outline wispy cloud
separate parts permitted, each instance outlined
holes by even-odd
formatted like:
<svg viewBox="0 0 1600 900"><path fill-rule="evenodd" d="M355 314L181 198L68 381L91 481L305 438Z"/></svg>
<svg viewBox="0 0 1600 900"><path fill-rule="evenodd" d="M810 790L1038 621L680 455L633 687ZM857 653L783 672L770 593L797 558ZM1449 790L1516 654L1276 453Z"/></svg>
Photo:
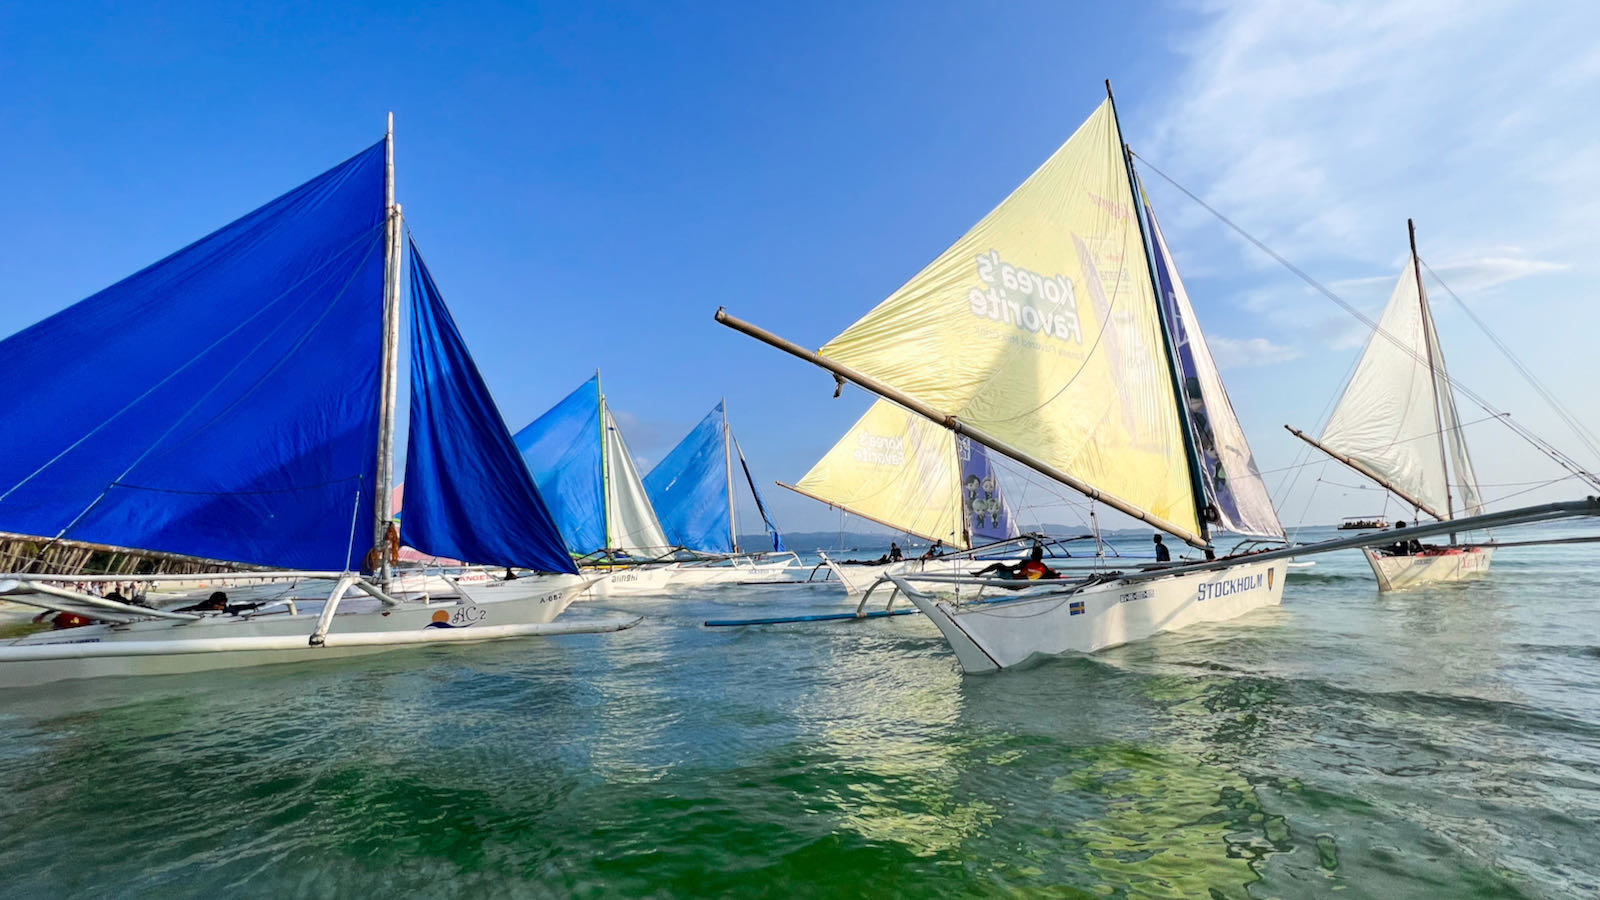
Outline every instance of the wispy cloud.
<svg viewBox="0 0 1600 900"><path fill-rule="evenodd" d="M1236 369L1274 365L1297 358L1302 354L1293 347L1277 344L1265 338L1234 339L1221 336L1209 336L1206 342L1214 357L1219 369Z"/></svg>
<svg viewBox="0 0 1600 900"><path fill-rule="evenodd" d="M1186 64L1155 127L1131 136L1144 155L1359 308L1376 311L1405 261L1405 218L1417 218L1421 256L1459 293L1488 300L1517 282L1591 264L1593 220L1600 217L1600 128L1591 116L1573 114L1600 106L1600 56L1591 37L1600 27L1600 5L1513 2L1260 1L1199 3L1202 27L1181 37ZM1271 286L1237 290L1234 303L1271 326L1267 339L1289 343L1320 332L1343 345L1348 328L1327 329L1328 314L1343 315L1320 299L1301 296L1275 264L1207 217L1169 215L1181 242L1214 271L1231 258L1235 278Z"/></svg>

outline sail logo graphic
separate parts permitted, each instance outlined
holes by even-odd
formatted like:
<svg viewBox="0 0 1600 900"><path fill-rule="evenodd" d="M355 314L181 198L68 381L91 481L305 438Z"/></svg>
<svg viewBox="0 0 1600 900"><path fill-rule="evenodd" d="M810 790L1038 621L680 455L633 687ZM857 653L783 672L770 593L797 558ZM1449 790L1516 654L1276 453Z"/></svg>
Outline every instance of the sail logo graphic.
<svg viewBox="0 0 1600 900"><path fill-rule="evenodd" d="M431 620L423 628L461 628L468 627L484 619L487 615L486 611L475 605L464 605L456 607L453 611L441 609L433 613Z"/></svg>
<svg viewBox="0 0 1600 900"><path fill-rule="evenodd" d="M1071 280L1058 273L1049 276L1005 262L996 250L975 257L977 276L985 287L969 287L967 296L973 316L1004 323L1024 332L1083 343L1075 291Z"/></svg>
<svg viewBox="0 0 1600 900"><path fill-rule="evenodd" d="M1198 601L1204 601L1210 599L1215 599L1257 589L1267 584L1267 574L1248 575L1212 583L1199 585Z"/></svg>
<svg viewBox="0 0 1600 900"><path fill-rule="evenodd" d="M903 466L905 462L905 441L903 436L885 436L863 431L858 437L857 446L852 455L855 461L859 463L882 466Z"/></svg>

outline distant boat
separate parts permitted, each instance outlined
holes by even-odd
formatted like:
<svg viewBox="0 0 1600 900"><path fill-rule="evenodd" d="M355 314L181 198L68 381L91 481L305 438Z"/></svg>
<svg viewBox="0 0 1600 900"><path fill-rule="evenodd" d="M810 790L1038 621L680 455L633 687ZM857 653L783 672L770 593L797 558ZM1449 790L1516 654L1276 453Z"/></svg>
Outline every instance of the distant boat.
<svg viewBox="0 0 1600 900"><path fill-rule="evenodd" d="M1420 271L1413 224L1409 220L1410 256L1350 378L1317 440L1293 428L1288 430L1437 521L1449 521L1459 514L1474 516L1483 512L1478 486ZM1370 547L1363 551L1382 592L1429 583L1455 581L1487 573L1494 548L1454 546L1457 538L1452 534L1449 546L1425 547L1419 552L1405 552L1406 541L1399 541L1391 548Z"/></svg>
<svg viewBox="0 0 1600 900"><path fill-rule="evenodd" d="M663 593L679 567L676 544L665 534L601 387L599 372L541 416L517 432L514 440L551 510L567 548L584 573L607 576L593 585L590 595L600 597Z"/></svg>
<svg viewBox="0 0 1600 900"><path fill-rule="evenodd" d="M781 534L774 525L763 498L726 416L726 401L719 402L641 481L668 539L693 558L683 561L671 578L674 585L761 583L788 580L801 565L797 555L785 550ZM770 540L770 549L749 550L739 545L737 484L746 485Z"/></svg>
<svg viewBox="0 0 1600 900"><path fill-rule="evenodd" d="M1345 517L1337 527L1337 530L1381 530L1389 528L1388 520L1381 516L1373 517Z"/></svg>
<svg viewBox="0 0 1600 900"><path fill-rule="evenodd" d="M183 672L322 659L413 645L617 629L627 620L553 622L587 582L579 577L430 275L411 246L411 386L405 527L407 542L428 554L557 574L443 603L398 601L389 595L391 554L398 545L389 510L400 339L401 217L393 198L392 129L382 141L299 187L151 266L1 342L0 386L9 400L0 411L0 530L270 567L331 584L328 595L255 604L224 598L187 611L153 609L73 588L93 577L29 572L0 575L0 595L71 618L100 621L0 642L0 685L34 684L67 678ZM239 575L210 578L216 588ZM203 584L204 575L172 576Z"/></svg>
<svg viewBox="0 0 1600 900"><path fill-rule="evenodd" d="M1124 148L1109 92L1106 100L1032 176L920 273L815 354L719 311L718 320L819 365L929 420L1183 541L1209 549L1211 528L1280 539L1282 532L1174 269ZM1035 583L1016 595L980 596L984 584L958 575L935 594L896 576L895 585L940 628L968 673L1010 667L1038 654L1097 650L1206 621L1226 620L1281 601L1286 561L1243 556L1215 562L1212 571L1153 571Z"/></svg>
<svg viewBox="0 0 1600 900"><path fill-rule="evenodd" d="M1015 541L1019 534L996 469L983 446L880 398L796 484L778 483L782 487L864 519L931 542L940 542L946 555L931 559L909 558L902 562L854 563L823 555L824 564L849 596L861 596L892 571L911 577L922 574L961 575L975 568L972 554L965 552L977 547L997 551L990 558L1018 562L1031 541Z"/></svg>

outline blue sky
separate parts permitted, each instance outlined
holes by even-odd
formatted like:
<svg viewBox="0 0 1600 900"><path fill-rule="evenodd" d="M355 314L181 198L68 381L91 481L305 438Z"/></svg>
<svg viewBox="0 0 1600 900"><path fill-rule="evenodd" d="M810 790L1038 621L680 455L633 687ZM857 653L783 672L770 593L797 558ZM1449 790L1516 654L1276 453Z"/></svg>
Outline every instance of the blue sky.
<svg viewBox="0 0 1600 900"><path fill-rule="evenodd" d="M1110 76L1133 148L1354 303L1375 312L1405 259L1405 217L1417 218L1421 254L1591 427L1597 426L1594 279L1600 199L1600 13L1583 4L1336 3L1118 4L452 4L423 5L287 4L0 6L0 197L0 333L10 333L109 284L380 139L386 110L397 115L397 183L408 221L513 430L528 422L599 368L643 468L657 460L722 397L759 476L796 480L870 402L857 392L832 401L830 377L712 323L718 305L812 347L824 343L939 253L1040 163L1096 105ZM1359 350L1359 326L1148 173L1145 179L1270 486L1302 455L1282 423L1315 428ZM1564 447L1577 445L1443 295L1434 291L1441 333L1454 375ZM1348 474L1309 468L1279 504L1286 521L1322 521L1382 505ZM1491 499L1555 473L1540 457L1487 422L1469 431ZM837 527L835 513L772 489L779 524L794 531ZM1025 501L1042 520L1074 521L1041 485ZM1517 499L1570 495L1570 482Z"/></svg>

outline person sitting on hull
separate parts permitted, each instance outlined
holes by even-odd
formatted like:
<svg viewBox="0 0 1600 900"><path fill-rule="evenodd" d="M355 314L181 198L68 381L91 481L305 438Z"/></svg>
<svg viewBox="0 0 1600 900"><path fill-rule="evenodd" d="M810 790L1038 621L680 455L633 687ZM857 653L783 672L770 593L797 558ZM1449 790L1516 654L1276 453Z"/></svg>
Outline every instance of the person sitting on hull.
<svg viewBox="0 0 1600 900"><path fill-rule="evenodd" d="M1014 566L999 561L971 574L979 576L993 573L1003 580L1036 580L1061 578L1060 573L1043 563L1043 548L1036 544L1031 551L1027 560Z"/></svg>
<svg viewBox="0 0 1600 900"><path fill-rule="evenodd" d="M1383 549L1389 556L1407 556L1421 554L1426 548L1418 539L1401 539ZM1403 519L1395 523L1394 527L1396 531L1406 528L1407 524Z"/></svg>
<svg viewBox="0 0 1600 900"><path fill-rule="evenodd" d="M929 547L927 551L919 558L925 560L935 559L944 555L944 548L942 543L942 539L936 539L935 543Z"/></svg>

